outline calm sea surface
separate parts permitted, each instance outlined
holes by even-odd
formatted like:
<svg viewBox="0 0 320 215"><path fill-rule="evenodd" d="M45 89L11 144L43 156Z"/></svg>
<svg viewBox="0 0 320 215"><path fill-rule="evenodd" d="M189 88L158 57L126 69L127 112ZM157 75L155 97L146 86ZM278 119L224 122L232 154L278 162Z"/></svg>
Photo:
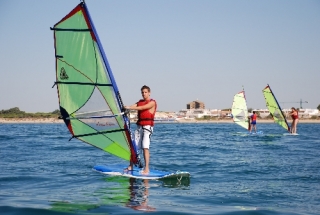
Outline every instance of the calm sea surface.
<svg viewBox="0 0 320 215"><path fill-rule="evenodd" d="M258 124L258 130L264 131L264 135L245 135L244 130L234 124L156 124L151 145L151 168L170 171L181 170L191 172L191 178L160 180L135 180L123 177L112 177L103 175L92 170L93 165L102 164L123 163L121 160L91 146L74 139L69 142L70 135L64 124L0 124L0 214L31 214L137 214L149 211L154 214L320 214L320 124L298 124L298 136L284 135L286 131L276 124Z"/></svg>

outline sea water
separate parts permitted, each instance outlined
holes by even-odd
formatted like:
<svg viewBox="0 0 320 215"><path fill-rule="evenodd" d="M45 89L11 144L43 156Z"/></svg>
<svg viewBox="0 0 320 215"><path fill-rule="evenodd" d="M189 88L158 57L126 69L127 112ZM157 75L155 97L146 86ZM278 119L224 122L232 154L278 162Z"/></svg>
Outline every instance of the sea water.
<svg viewBox="0 0 320 215"><path fill-rule="evenodd" d="M75 139L69 141L70 135L65 125L61 124L0 124L0 214L65 214L66 212L74 214L135 214L147 211L156 214L320 214L320 124L298 124L298 136L284 135L286 131L276 124L257 124L258 131L263 131L263 135L248 135L246 131L234 124L197 123L189 124L172 123L168 124L156 124L150 149L151 159L151 168L168 171L187 171L191 173L191 178L177 178L165 180L140 180L114 176L106 176L92 170L93 165L102 164L123 163L121 160L98 149Z"/></svg>

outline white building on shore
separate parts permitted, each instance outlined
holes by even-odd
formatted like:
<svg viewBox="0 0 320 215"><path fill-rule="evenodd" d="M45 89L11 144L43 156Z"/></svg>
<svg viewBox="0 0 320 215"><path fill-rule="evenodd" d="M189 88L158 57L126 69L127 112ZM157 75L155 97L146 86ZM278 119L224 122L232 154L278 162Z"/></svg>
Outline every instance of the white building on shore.
<svg viewBox="0 0 320 215"><path fill-rule="evenodd" d="M182 119L188 119L203 118L204 116L213 117L226 117L230 116L231 112L232 111L226 111L218 109L183 109L176 113L177 120ZM299 112L299 117L302 118L308 119L309 118L320 116L320 113L318 109L300 109ZM260 112L259 113L260 117L262 118L266 118L270 115L270 111L267 109L253 109L252 111ZM284 111L285 117L290 117L289 113L291 112L291 109L282 109L283 113ZM253 113L247 113L250 115Z"/></svg>
<svg viewBox="0 0 320 215"><path fill-rule="evenodd" d="M218 117L227 116L230 111L223 111L219 109L183 109L176 113L177 117L177 119L189 119L202 118L206 116L211 117Z"/></svg>
<svg viewBox="0 0 320 215"><path fill-rule="evenodd" d="M177 121L182 119L187 120L194 120L197 118L202 118L206 116L209 117L217 117L222 118L231 116L231 110L211 109L181 109L180 111L176 112L171 112L157 111L155 117L155 121L162 122L172 122ZM299 118L303 118L308 119L314 117L320 117L320 113L318 109L300 109L299 112ZM271 115L268 109L253 109L252 111L260 112L259 113L260 117L262 118L266 118ZM130 120L135 121L133 120L137 120L137 112L135 111L131 111L130 114ZM284 111L285 117L290 117L289 113L291 112L291 109L282 109L283 113ZM253 113L247 113L250 115Z"/></svg>

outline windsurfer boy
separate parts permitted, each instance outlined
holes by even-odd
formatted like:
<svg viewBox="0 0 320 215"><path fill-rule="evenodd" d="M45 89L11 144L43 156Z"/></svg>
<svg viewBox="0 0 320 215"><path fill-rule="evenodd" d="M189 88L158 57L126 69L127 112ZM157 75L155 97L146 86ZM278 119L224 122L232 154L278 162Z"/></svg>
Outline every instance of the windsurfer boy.
<svg viewBox="0 0 320 215"><path fill-rule="evenodd" d="M136 103L130 106L125 106L125 109L134 110L138 110L138 115L137 128L135 131L135 141L137 145L137 150L143 149L143 152L145 164L145 169L140 173L144 174L148 174L150 170L149 169L150 151L149 153L150 139L153 132L154 120L155 112L156 114L157 105L156 101L150 98L150 94L151 90L148 86L144 85L141 89L141 93L143 98ZM132 170L133 164L130 160L130 164L126 170Z"/></svg>
<svg viewBox="0 0 320 215"><path fill-rule="evenodd" d="M256 122L257 116L255 111L252 112L254 113L250 116L251 119L250 122L251 120L250 133L252 130L253 127L256 134L257 131L256 130Z"/></svg>
<svg viewBox="0 0 320 215"><path fill-rule="evenodd" d="M291 131L290 132L294 134L297 132L297 126L299 118L298 114L298 110L293 107L291 109L291 113L290 111L289 116L290 114L293 120L291 127Z"/></svg>

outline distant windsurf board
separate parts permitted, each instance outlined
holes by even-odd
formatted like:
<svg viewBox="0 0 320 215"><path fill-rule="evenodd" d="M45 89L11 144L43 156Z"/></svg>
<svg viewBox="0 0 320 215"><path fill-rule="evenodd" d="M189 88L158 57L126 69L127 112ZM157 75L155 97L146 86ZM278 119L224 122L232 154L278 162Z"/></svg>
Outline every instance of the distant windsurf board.
<svg viewBox="0 0 320 215"><path fill-rule="evenodd" d="M295 136L300 134L297 133L285 133L282 135L287 136Z"/></svg>
<svg viewBox="0 0 320 215"><path fill-rule="evenodd" d="M259 135L263 134L263 131L259 131L255 132L250 132L252 133L249 132L250 135Z"/></svg>
<svg viewBox="0 0 320 215"><path fill-rule="evenodd" d="M263 135L264 134L263 131L257 131L256 133L254 132L237 132L236 135L243 136L259 135Z"/></svg>

